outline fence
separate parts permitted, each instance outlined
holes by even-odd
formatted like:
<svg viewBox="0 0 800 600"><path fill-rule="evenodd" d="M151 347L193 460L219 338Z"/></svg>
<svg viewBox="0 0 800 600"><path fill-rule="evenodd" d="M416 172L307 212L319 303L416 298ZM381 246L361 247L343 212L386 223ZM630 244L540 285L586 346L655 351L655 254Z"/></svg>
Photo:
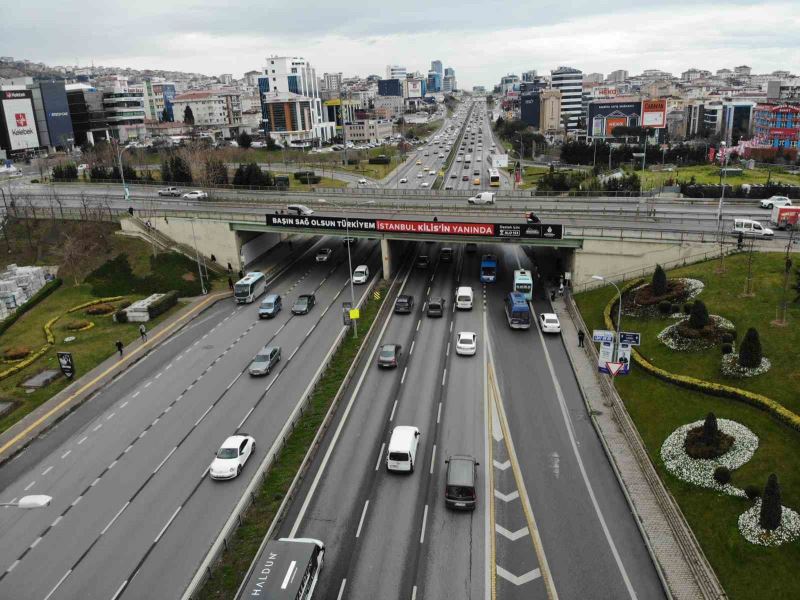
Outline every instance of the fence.
<svg viewBox="0 0 800 600"><path fill-rule="evenodd" d="M600 386L606 405L611 407L613 417L619 428L666 520L682 554L692 572L705 599L722 599L727 597L723 589L679 507L661 480L648 454L636 427L626 409L622 400L607 377L600 377ZM579 330L589 331L571 296L566 294L565 303L568 311ZM598 354L594 344L585 344L584 350L594 365L598 363Z"/></svg>

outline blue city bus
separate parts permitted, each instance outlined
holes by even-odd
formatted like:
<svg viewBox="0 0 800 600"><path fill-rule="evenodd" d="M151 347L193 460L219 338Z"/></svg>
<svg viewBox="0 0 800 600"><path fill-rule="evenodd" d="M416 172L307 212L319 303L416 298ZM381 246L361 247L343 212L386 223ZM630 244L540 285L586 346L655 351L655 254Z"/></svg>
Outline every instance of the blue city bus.
<svg viewBox="0 0 800 600"><path fill-rule="evenodd" d="M513 291L519 292L523 294L527 300L532 300L533 279L530 271L524 269L514 270Z"/></svg>
<svg viewBox="0 0 800 600"><path fill-rule="evenodd" d="M529 304L525 297L522 293L512 291L505 297L505 310L508 323L512 329L529 329L531 325L531 312Z"/></svg>
<svg viewBox="0 0 800 600"><path fill-rule="evenodd" d="M498 261L496 255L490 254L486 254L482 256L480 266L480 279L481 283L491 283L496 282Z"/></svg>

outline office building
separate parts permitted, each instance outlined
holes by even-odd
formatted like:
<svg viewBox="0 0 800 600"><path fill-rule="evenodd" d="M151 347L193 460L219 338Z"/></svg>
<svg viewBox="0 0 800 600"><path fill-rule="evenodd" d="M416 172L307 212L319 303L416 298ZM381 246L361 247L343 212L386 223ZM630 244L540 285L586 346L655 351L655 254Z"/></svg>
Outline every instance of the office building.
<svg viewBox="0 0 800 600"><path fill-rule="evenodd" d="M378 96L403 96L403 82L399 79L384 79L378 81Z"/></svg>
<svg viewBox="0 0 800 600"><path fill-rule="evenodd" d="M606 80L606 81L610 83L622 83L628 79L628 70L617 70L610 72Z"/></svg>
<svg viewBox="0 0 800 600"><path fill-rule="evenodd" d="M561 107L562 95L560 91L556 89L545 89L539 93L540 110L539 123L539 130L544 134L553 135L564 132L561 123Z"/></svg>
<svg viewBox="0 0 800 600"><path fill-rule="evenodd" d="M427 91L433 93L442 91L442 74L436 71L432 70L428 72L427 79Z"/></svg>
<svg viewBox="0 0 800 600"><path fill-rule="evenodd" d="M567 132L575 132L579 129L581 117L583 116L583 75L580 70L563 66L551 72L551 87L561 92L561 108L562 130L564 121L567 121Z"/></svg>
<svg viewBox="0 0 800 600"><path fill-rule="evenodd" d="M538 130L540 126L540 111L541 107L540 98L540 92L536 90L537 91L521 92L520 97L520 117L523 122L532 127Z"/></svg>
<svg viewBox="0 0 800 600"><path fill-rule="evenodd" d="M769 104L765 103L756 105L753 110L753 138L759 146L765 147L791 149L797 150L800 146L800 105L784 104Z"/></svg>
<svg viewBox="0 0 800 600"><path fill-rule="evenodd" d="M521 82L525 83L526 82L533 82L537 77L537 70L529 70L523 72L521 76Z"/></svg>
<svg viewBox="0 0 800 600"><path fill-rule="evenodd" d="M143 94L138 92L124 91L103 91L103 110L108 132L111 137L122 142L132 139L144 138L146 134L144 125L145 115Z"/></svg>
<svg viewBox="0 0 800 600"><path fill-rule="evenodd" d="M149 79L144 81L141 86L144 100L145 115L148 120L169 121L174 121L174 116L172 102L177 93L175 83L156 80L157 79Z"/></svg>
<svg viewBox="0 0 800 600"><path fill-rule="evenodd" d="M402 80L403 86L403 96L408 99L415 98L421 98L425 96L428 90L427 81L422 78L410 77Z"/></svg>
<svg viewBox="0 0 800 600"><path fill-rule="evenodd" d="M29 90L34 124L38 139L37 147L47 148L51 151L71 149L75 140L63 81L36 81L30 76L10 79L0 79L0 90ZM27 139L26 143L34 141L26 136L20 137L10 135L9 131L21 134L22 130L31 125L17 127L15 118L13 123L5 122L10 146L10 141L13 136L18 140ZM13 101L9 106L20 104Z"/></svg>
<svg viewBox="0 0 800 600"><path fill-rule="evenodd" d="M387 65L386 70L386 79L405 79L407 75L406 67L397 65Z"/></svg>
<svg viewBox="0 0 800 600"><path fill-rule="evenodd" d="M103 93L94 87L83 83L67 84L65 88L70 116L74 134L75 145L80 146L85 144L94 145L94 141L107 138L107 125L103 105Z"/></svg>
<svg viewBox="0 0 800 600"><path fill-rule="evenodd" d="M197 90L175 96L172 101L174 117L175 122L185 122L186 108L191 108L195 126L210 127L229 125L236 125L241 123L241 100L239 92L216 90Z"/></svg>
<svg viewBox="0 0 800 600"><path fill-rule="evenodd" d="M501 78L500 85L500 92L502 95L506 95L512 92L518 92L520 88L520 80L518 76L514 74L510 74Z"/></svg>
<svg viewBox="0 0 800 600"><path fill-rule="evenodd" d="M261 97L262 115L262 128L277 142L283 145L310 146L316 142L314 126L314 98L288 92L264 92ZM333 127L335 123L329 123Z"/></svg>
<svg viewBox="0 0 800 600"><path fill-rule="evenodd" d="M224 85L231 85L233 81L233 77L232 74L222 74L217 77L218 81Z"/></svg>
<svg viewBox="0 0 800 600"><path fill-rule="evenodd" d="M403 115L405 107L405 99L401 96L376 96L374 100L374 108L375 116L381 119L397 119Z"/></svg>
<svg viewBox="0 0 800 600"><path fill-rule="evenodd" d="M583 75L583 82L590 84L602 84L605 79L603 73L591 73Z"/></svg>
<svg viewBox="0 0 800 600"><path fill-rule="evenodd" d="M431 62L431 66L430 70L435 72L439 74L439 75L441 79L444 75L443 69L443 65L442 61L438 60L434 60Z"/></svg>
<svg viewBox="0 0 800 600"><path fill-rule="evenodd" d="M356 143L375 143L390 138L392 134L392 122L387 120L366 119L368 120L359 120L345 124L346 136L346 141Z"/></svg>
<svg viewBox="0 0 800 600"><path fill-rule="evenodd" d="M455 79L456 74L454 69L449 67L444 69L444 77L454 77Z"/></svg>

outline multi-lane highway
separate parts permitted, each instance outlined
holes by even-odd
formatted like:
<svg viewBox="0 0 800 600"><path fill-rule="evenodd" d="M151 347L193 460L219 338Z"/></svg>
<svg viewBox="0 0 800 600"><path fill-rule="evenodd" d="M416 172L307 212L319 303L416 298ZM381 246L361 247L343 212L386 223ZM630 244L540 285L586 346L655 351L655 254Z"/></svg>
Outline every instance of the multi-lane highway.
<svg viewBox="0 0 800 600"><path fill-rule="evenodd" d="M658 578L630 511L588 419L560 336L544 337L535 326L528 331L511 331L505 321L502 296L510 289L513 269L533 266L526 254L512 246L480 247L476 253L466 253L463 245L456 246L453 262L441 262L439 247L422 243L417 250L432 257L431 268L411 270L400 292L415 297L415 311L391 316L348 393L279 534L321 539L327 545L326 562L320 581L321 598L484 598L493 584L500 598L545 598L554 591L559 598L663 598ZM468 454L478 459L478 503L475 512L455 512L444 507L445 460L453 454ZM393 474L385 469L387 446L394 426L413 425L422 431L415 471L410 474ZM500 280L483 288L478 279L480 254L490 250L500 255ZM379 344L400 343L406 351L396 370L381 371L374 362ZM473 356L456 356L454 339L461 330L478 333L478 352ZM477 294L472 311L454 311L451 304L458 285L471 285ZM429 298L443 296L448 304L442 319L425 314ZM548 308L541 283L536 286L535 312Z"/></svg>
<svg viewBox="0 0 800 600"><path fill-rule="evenodd" d="M48 494L54 499L48 508L23 512L0 508L0 597L13 599L176 598L182 593L255 471L343 329L339 307L348 296L347 253L339 240L323 239L301 256L269 288L284 297L284 309L274 320L258 320L256 304L234 306L232 299L220 302L189 326L164 342L43 439L35 441L22 456L0 469L7 499L34 493ZM222 441L235 432L246 432L256 437L256 451L239 478L224 482L210 481L206 470ZM284 357L272 374L261 379L249 376L246 369L255 353L267 343L281 345ZM362 242L354 247L354 264L367 263L375 272L381 263L375 242ZM308 315L293 316L289 309L297 294L315 292L318 303ZM315 263L315 250L323 244L335 249L328 262Z"/></svg>

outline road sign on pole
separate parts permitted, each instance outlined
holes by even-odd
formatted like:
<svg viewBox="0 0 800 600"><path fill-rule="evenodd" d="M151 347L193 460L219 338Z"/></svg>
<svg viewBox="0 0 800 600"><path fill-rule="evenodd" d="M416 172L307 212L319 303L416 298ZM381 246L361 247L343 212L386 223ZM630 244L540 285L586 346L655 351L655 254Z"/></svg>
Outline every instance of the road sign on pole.
<svg viewBox="0 0 800 600"><path fill-rule="evenodd" d="M619 340L621 344L627 344L633 346L640 346L640 333L636 332L620 332L620 340Z"/></svg>
<svg viewBox="0 0 800 600"><path fill-rule="evenodd" d="M616 376L624 366L624 363L620 362L607 362L606 365L608 370L612 377Z"/></svg>
<svg viewBox="0 0 800 600"><path fill-rule="evenodd" d="M350 314L352 307L351 302L343 302L342 305L343 322L345 326L350 326L352 321Z"/></svg>

